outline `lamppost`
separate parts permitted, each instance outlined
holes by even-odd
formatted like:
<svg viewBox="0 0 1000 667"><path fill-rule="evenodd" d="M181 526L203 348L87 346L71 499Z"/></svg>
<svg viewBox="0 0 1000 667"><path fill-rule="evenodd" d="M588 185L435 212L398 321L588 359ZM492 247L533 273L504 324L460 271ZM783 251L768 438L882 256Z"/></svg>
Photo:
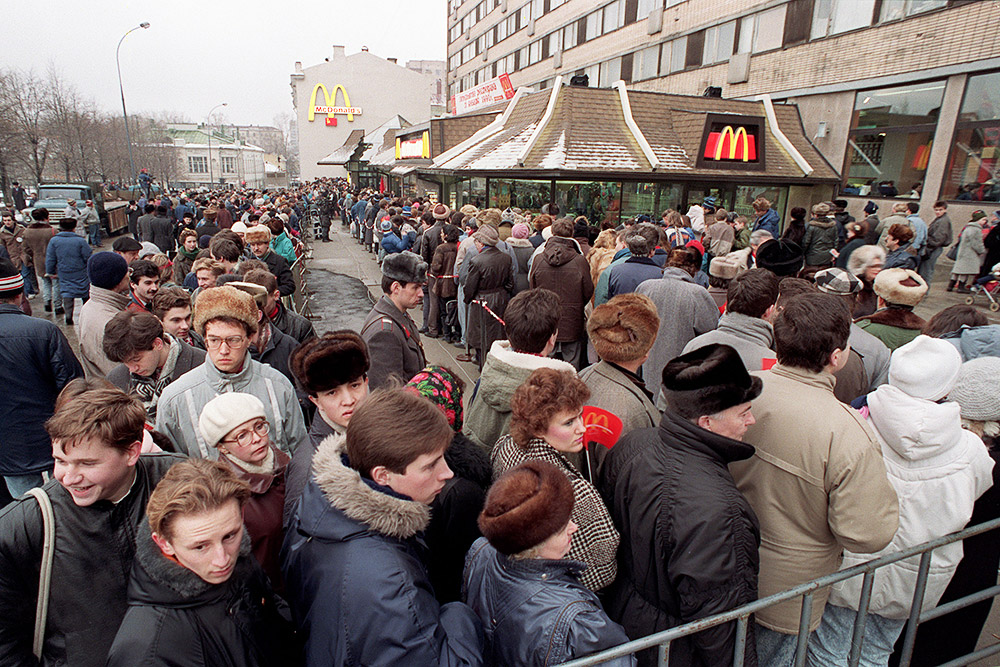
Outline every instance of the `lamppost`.
<svg viewBox="0 0 1000 667"><path fill-rule="evenodd" d="M128 149L131 177L133 183L136 178L129 127L121 74L119 54L121 45L127 35L138 29L147 29L151 26L149 22L142 22L137 26L127 31L121 38L116 48L116 61L124 119Z"/></svg>
<svg viewBox="0 0 1000 667"><path fill-rule="evenodd" d="M211 188L214 184L212 165L211 146L211 139L212 131L210 123L211 121L211 116L214 111L220 107L228 106L228 103L224 102L217 105L211 109L206 120L208 139L208 155L209 177L210 178L209 187Z"/></svg>

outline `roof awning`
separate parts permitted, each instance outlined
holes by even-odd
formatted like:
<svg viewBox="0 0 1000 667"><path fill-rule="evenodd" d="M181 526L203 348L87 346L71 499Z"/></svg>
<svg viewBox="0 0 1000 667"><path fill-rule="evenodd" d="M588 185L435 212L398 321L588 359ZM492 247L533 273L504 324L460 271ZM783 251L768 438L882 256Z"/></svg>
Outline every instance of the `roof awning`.
<svg viewBox="0 0 1000 667"><path fill-rule="evenodd" d="M325 157L317 161L317 165L343 165L350 161L354 154L358 149L364 138L364 130L354 130L350 134L344 144Z"/></svg>
<svg viewBox="0 0 1000 667"><path fill-rule="evenodd" d="M406 166L400 165L392 168L389 173L394 176L398 176L402 177L415 171L418 168L415 166Z"/></svg>

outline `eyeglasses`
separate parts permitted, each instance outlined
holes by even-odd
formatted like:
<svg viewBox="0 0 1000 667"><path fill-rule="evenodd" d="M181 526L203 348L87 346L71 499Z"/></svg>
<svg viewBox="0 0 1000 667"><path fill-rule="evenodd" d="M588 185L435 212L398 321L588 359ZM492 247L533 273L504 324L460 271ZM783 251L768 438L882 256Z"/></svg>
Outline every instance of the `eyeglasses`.
<svg viewBox="0 0 1000 667"><path fill-rule="evenodd" d="M252 442L253 434L255 433L262 438L268 435L270 429L267 420L260 420L253 425L251 430L245 431L240 433L233 439L225 439L220 442L227 443L232 443L234 442L243 447L249 446Z"/></svg>
<svg viewBox="0 0 1000 667"><path fill-rule="evenodd" d="M209 336L205 338L206 347L213 350L220 348L224 342L229 349L237 349L243 346L247 339L242 336L234 336L223 338Z"/></svg>

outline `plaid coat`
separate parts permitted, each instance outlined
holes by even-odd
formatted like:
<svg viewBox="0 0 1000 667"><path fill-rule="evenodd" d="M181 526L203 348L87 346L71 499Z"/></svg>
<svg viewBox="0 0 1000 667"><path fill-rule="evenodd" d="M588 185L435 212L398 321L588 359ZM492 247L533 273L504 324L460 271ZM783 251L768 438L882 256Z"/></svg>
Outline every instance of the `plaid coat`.
<svg viewBox="0 0 1000 667"><path fill-rule="evenodd" d="M616 557L620 536L601 497L593 485L584 479L573 465L560 453L541 439L532 439L525 448L519 447L508 433L498 440L491 456L495 478L519 464L529 460L541 460L553 464L564 472L572 483L574 492L574 505L571 518L579 527L572 540L572 545L566 557L586 563L588 567L580 576L581 584L594 591L604 589L613 582L617 574Z"/></svg>

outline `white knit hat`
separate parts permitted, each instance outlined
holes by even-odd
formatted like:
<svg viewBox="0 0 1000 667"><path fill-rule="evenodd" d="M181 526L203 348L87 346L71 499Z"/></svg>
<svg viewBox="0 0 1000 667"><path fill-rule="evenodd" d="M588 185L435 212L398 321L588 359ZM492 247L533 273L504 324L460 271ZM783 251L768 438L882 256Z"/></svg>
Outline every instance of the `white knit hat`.
<svg viewBox="0 0 1000 667"><path fill-rule="evenodd" d="M250 394L234 392L221 394L207 403L201 413L199 420L199 427L208 447L216 447L221 440L234 429L247 422L259 418L267 418L263 403L255 396Z"/></svg>
<svg viewBox="0 0 1000 667"><path fill-rule="evenodd" d="M923 335L919 335L912 341L900 347L892 353L888 376L889 383L911 396L932 401L936 401L949 394L956 382L962 365L961 356L953 345L944 340Z"/></svg>
<svg viewBox="0 0 1000 667"><path fill-rule="evenodd" d="M247 225L239 220L238 220L233 223L231 230L235 233L246 233L248 229Z"/></svg>
<svg viewBox="0 0 1000 667"><path fill-rule="evenodd" d="M954 386L948 396L949 400L957 402L961 409L961 416L965 419L976 421L1000 421L1000 357L983 356L963 363Z"/></svg>

